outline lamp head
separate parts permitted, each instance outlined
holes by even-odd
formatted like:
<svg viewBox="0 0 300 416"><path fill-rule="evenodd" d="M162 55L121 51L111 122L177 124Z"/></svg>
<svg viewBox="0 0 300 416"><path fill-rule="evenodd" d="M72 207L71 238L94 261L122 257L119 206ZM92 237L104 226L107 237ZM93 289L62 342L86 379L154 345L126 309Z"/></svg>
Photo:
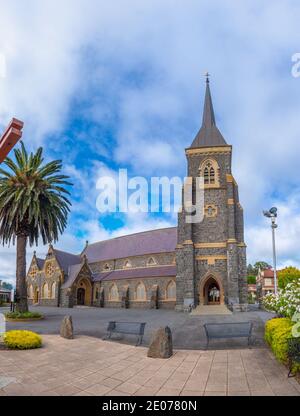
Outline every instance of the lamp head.
<svg viewBox="0 0 300 416"><path fill-rule="evenodd" d="M276 207L272 207L269 211L272 215L272 216L277 217L277 208Z"/></svg>
<svg viewBox="0 0 300 416"><path fill-rule="evenodd" d="M264 216L270 218L271 216L271 215L270 211L264 210L263 213Z"/></svg>

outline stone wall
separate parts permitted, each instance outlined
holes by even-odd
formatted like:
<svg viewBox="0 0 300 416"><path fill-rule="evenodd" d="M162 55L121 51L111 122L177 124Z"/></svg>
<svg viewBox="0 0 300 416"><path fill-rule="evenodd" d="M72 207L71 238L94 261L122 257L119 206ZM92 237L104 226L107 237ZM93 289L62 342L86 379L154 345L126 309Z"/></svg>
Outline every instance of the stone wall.
<svg viewBox="0 0 300 416"><path fill-rule="evenodd" d="M158 295L158 307L165 308L174 308L175 304L175 300L170 300L166 299L166 293L167 287L170 281L176 281L175 275L169 277L154 278L134 279L125 279L113 281L106 281L102 282L102 286L104 289L104 307L118 308L122 306L121 295L123 288L128 286L129 290L129 308L141 308L150 309L151 305L151 300L152 288L157 285ZM143 283L146 289L146 300L136 300L136 289L139 283ZM116 284L119 294L119 301L113 300L109 300L109 291L112 285Z"/></svg>
<svg viewBox="0 0 300 416"><path fill-rule="evenodd" d="M110 270L124 269L124 265L127 260L131 263L132 268L142 267L152 267L147 264L150 258L153 258L155 262L155 265L169 265L174 264L175 259L175 255L174 251L169 253L149 254L141 256L136 256L125 258L112 260L108 261L104 261L92 263L88 264L93 273L98 273L106 271L105 266L107 265Z"/></svg>

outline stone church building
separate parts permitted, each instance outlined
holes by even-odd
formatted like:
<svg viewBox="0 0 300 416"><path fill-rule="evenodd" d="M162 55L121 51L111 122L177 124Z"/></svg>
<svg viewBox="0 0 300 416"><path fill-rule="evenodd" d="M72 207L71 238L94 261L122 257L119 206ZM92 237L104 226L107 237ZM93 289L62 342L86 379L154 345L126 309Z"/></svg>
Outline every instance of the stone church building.
<svg viewBox="0 0 300 416"><path fill-rule="evenodd" d="M243 209L239 202L238 186L231 172L232 146L227 144L216 125L209 83L207 78L202 125L190 147L186 149L187 173L195 193L196 177L203 177L204 185L204 216L201 222L189 223L186 219L187 214L184 209L178 215L178 227L167 228L143 232L86 245L81 254L76 255L58 250L50 246L45 259L40 259L34 254L27 275L28 299L31 304L68 307L79 305L106 307L143 308L170 308L182 311L190 306L224 304L233 310L246 310L247 304L246 253L244 238Z"/></svg>

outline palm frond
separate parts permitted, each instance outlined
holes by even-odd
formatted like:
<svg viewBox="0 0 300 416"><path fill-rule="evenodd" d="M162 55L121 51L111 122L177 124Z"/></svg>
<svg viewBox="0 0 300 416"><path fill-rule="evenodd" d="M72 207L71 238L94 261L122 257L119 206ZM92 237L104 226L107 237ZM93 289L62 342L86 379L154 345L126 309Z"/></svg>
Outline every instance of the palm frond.
<svg viewBox="0 0 300 416"><path fill-rule="evenodd" d="M61 174L62 164L61 160L55 160L43 165L43 150L41 147L34 153L28 154L23 142L21 142L21 149L14 149L15 162L10 158L6 158L4 163L8 170L0 168L0 241L4 244L14 242L16 235L22 233L26 233L30 245L38 242L40 237L44 244L57 241L60 235L64 230L67 224L67 219L71 203L65 195L69 195L70 191L64 187L73 185L68 181L69 176Z"/></svg>

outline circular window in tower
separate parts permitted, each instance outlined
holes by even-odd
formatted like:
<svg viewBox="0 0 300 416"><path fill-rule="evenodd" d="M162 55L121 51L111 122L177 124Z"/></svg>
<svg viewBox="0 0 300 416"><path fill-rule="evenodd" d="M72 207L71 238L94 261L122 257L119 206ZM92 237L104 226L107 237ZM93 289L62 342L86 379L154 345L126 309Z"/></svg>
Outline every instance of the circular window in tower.
<svg viewBox="0 0 300 416"><path fill-rule="evenodd" d="M209 204L205 206L204 211L206 217L216 217L217 215L218 210L217 209L216 205L212 204Z"/></svg>

